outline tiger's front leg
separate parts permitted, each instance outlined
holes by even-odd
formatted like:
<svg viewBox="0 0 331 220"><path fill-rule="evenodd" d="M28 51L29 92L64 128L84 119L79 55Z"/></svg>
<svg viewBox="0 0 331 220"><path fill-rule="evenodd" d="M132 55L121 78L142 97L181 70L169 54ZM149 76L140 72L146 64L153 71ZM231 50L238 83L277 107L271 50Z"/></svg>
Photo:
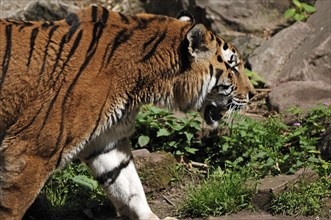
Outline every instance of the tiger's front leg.
<svg viewBox="0 0 331 220"><path fill-rule="evenodd" d="M79 156L90 168L93 174L110 198L123 219L136 220L157 220L159 219L151 210L147 202L141 182L136 171L130 147L129 139L125 138L115 143L110 143L104 147L102 151L95 153L94 152L87 154L83 152L83 154Z"/></svg>

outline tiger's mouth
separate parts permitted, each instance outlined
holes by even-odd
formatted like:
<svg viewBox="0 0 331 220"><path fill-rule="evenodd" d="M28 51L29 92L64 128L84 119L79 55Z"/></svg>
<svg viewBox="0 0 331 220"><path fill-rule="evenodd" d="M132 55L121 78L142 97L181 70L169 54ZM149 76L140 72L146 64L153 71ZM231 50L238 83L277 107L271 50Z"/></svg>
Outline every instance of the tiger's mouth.
<svg viewBox="0 0 331 220"><path fill-rule="evenodd" d="M227 100L227 104L223 103L219 103L217 104L214 102L208 102L210 103L204 105L203 112L203 117L206 123L213 128L216 128L218 125L218 123L226 114L229 118L233 112L244 108L245 107L245 103L238 103L232 99L229 100Z"/></svg>
<svg viewBox="0 0 331 220"><path fill-rule="evenodd" d="M203 113L203 117L205 121L208 125L213 127L214 128L218 126L218 122L228 110L226 106L220 105L222 106L216 106L216 105L212 103L213 104L206 105L206 106Z"/></svg>

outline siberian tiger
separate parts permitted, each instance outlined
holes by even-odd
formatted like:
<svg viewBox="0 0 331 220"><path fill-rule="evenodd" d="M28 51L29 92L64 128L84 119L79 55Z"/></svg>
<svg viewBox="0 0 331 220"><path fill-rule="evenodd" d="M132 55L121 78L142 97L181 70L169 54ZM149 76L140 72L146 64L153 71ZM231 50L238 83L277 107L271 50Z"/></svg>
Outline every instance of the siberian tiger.
<svg viewBox="0 0 331 220"><path fill-rule="evenodd" d="M0 19L0 220L21 219L51 173L76 157L86 163L123 218L133 220L146 220L159 219L150 209L134 165L128 137L133 133L134 121L140 106L148 102L183 111L194 109L200 111L207 124L215 126L225 110L243 107L248 101L248 94L254 90L243 70L243 63L237 50L230 44L208 30L201 24L196 24L158 15L144 14L129 16L106 10L105 8L93 6L72 14L63 20L54 22L34 22Z"/></svg>

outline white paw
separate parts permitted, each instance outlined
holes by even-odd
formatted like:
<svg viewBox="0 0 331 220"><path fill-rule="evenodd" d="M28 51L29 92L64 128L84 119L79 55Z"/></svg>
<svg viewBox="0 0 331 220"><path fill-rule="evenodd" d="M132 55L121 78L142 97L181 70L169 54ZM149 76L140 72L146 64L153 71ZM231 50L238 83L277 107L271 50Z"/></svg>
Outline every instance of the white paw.
<svg viewBox="0 0 331 220"><path fill-rule="evenodd" d="M167 217L163 219L161 220L179 220L176 218L171 217Z"/></svg>

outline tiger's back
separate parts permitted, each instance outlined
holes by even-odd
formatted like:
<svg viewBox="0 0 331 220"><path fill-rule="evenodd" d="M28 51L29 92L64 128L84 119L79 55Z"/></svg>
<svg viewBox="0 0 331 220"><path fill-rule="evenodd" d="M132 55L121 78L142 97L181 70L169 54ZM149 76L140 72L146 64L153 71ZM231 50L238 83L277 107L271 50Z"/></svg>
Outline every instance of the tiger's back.
<svg viewBox="0 0 331 220"><path fill-rule="evenodd" d="M203 115L213 122L232 99L232 96L244 97L243 104L250 89L245 77L237 66L242 64L236 50L224 50L226 43L202 26L163 16L145 14L134 16L128 16L98 7L90 7L57 22L29 22L0 19L0 219L20 219L54 169L64 165L74 157L78 157L90 167L93 174L106 191L121 214L131 219L158 219L150 210L134 167L128 139L133 131L135 117L141 105L147 103L156 103L172 108L178 108L183 111L194 109L204 111ZM233 83L223 92L223 84ZM218 107L219 103L226 103L225 106Z"/></svg>

